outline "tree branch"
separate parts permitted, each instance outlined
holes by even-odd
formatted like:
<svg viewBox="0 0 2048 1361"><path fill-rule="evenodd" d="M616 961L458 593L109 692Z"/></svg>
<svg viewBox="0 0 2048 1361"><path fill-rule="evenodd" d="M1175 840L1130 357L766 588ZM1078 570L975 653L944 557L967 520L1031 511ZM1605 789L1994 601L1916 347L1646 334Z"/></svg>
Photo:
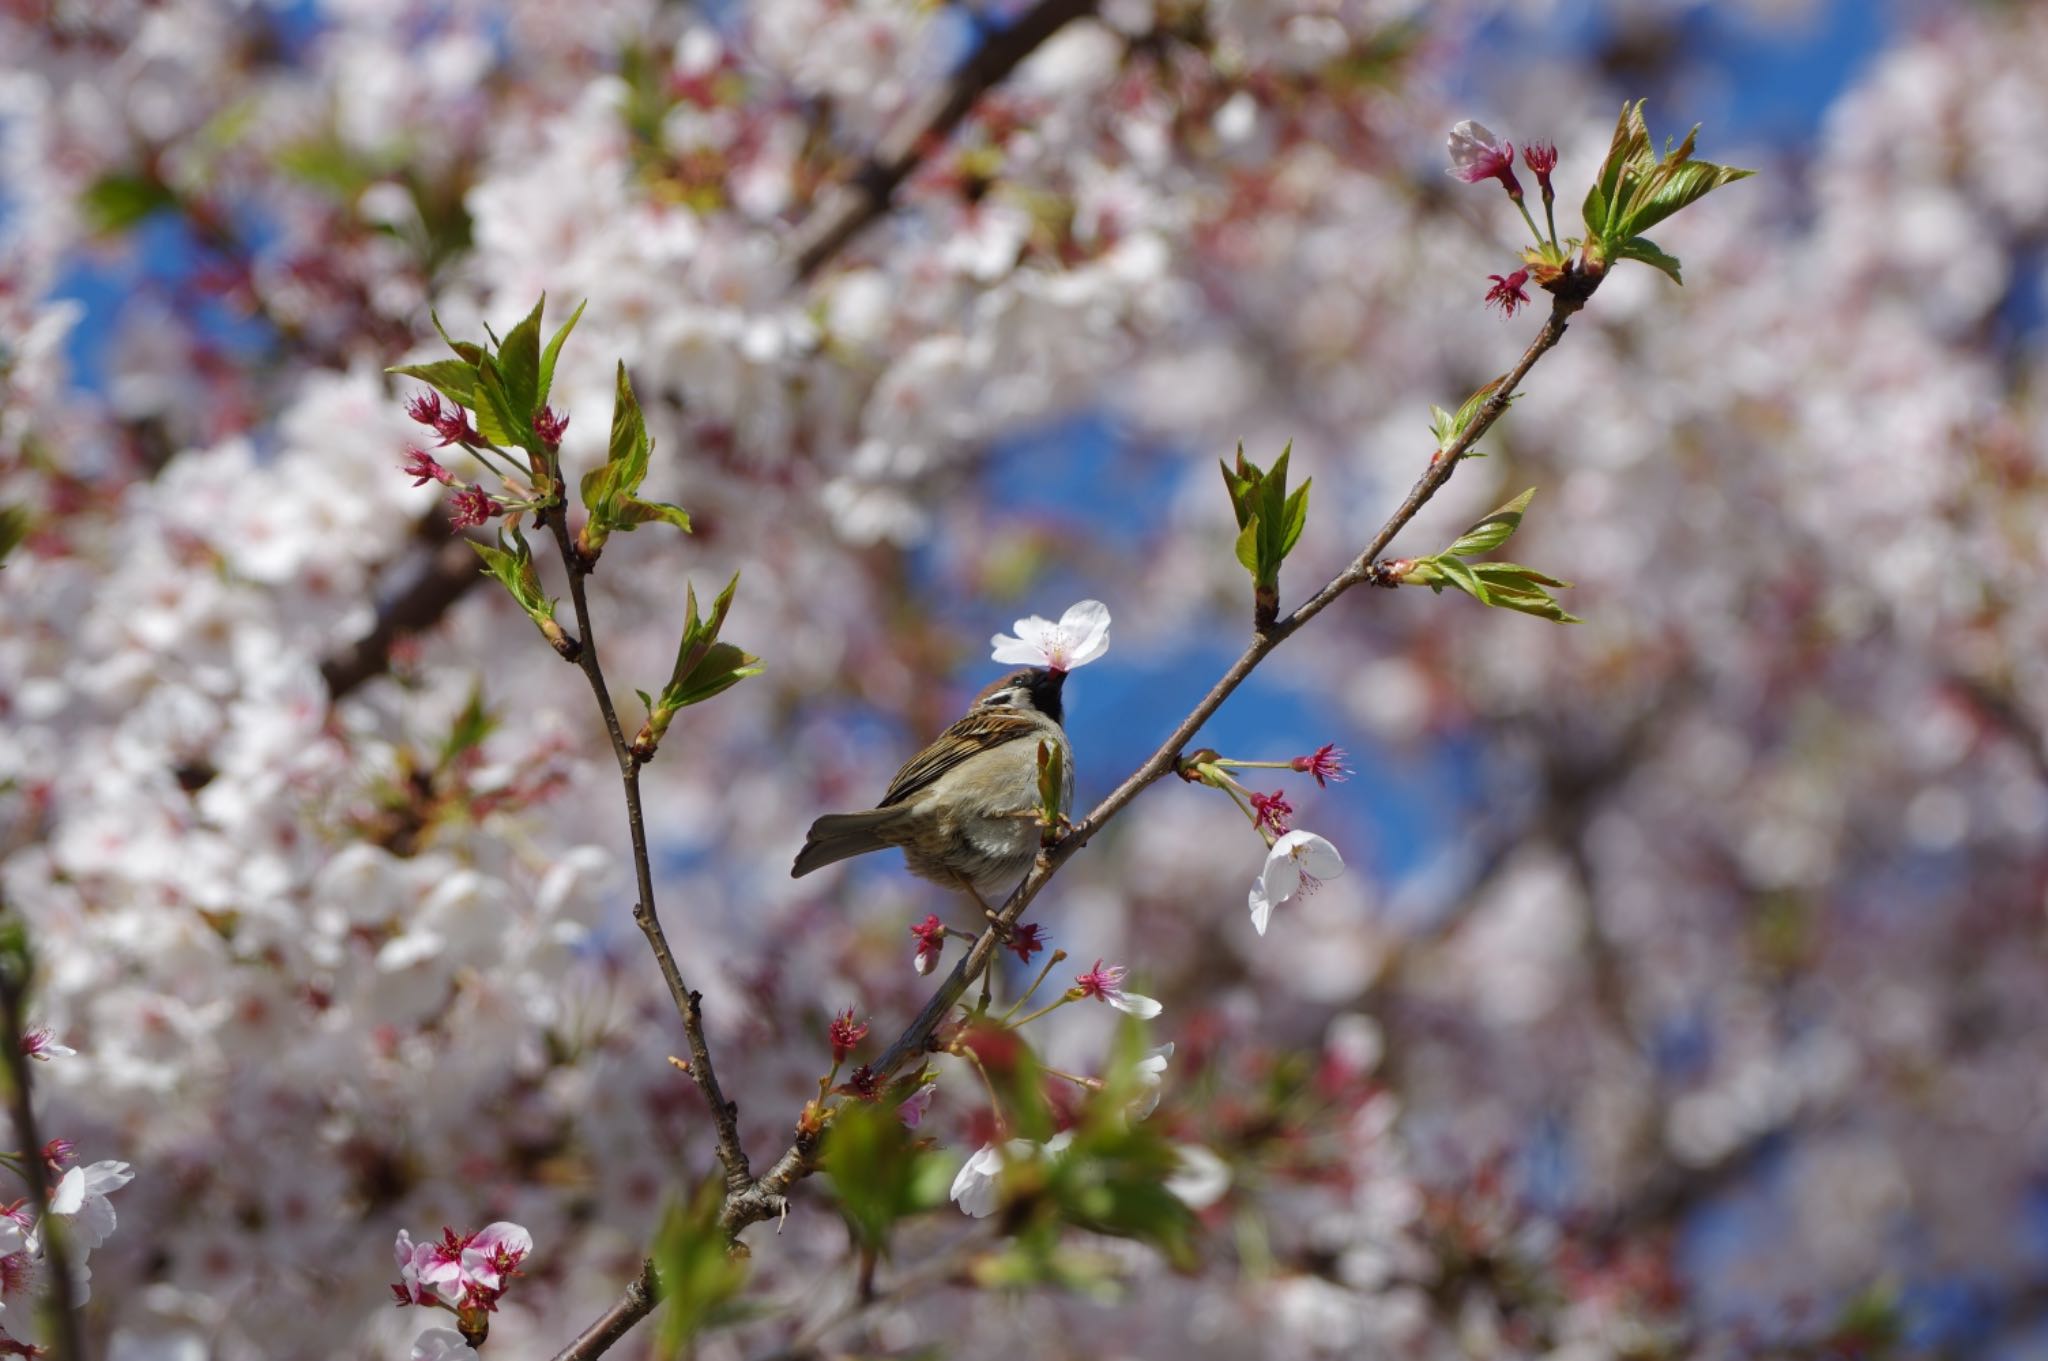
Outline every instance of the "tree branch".
<svg viewBox="0 0 2048 1361"><path fill-rule="evenodd" d="M703 1029L700 994L687 988L657 914L639 784L640 763L622 729L601 668L585 586L590 567L569 539L564 508L558 504L543 513L564 563L582 645L574 659L590 683L619 767L628 816L637 890L633 918L646 937L682 1020L691 1053L689 1071L710 1106L729 1195L737 1195L754 1185L748 1159L737 1133L737 1106L724 1097L715 1073Z"/></svg>
<svg viewBox="0 0 2048 1361"><path fill-rule="evenodd" d="M914 1019L873 1066L877 1081L886 1081L915 1056L926 1051L940 1023L987 966L1003 931L1014 925L1037 894L1068 860L1143 790L1173 770L1185 747L1222 704L1279 645L1350 589L1372 579L1375 562L1387 546L1452 475L1458 463L1506 409L1515 390L1534 364L1563 337L1570 317L1582 308L1591 288L1556 297L1548 320L1513 368L1501 378L1464 433L1436 454L1405 500L1351 564L1293 612L1253 638L1248 647L1153 754L1107 796L1054 847L1042 852L1027 876ZM813 1170L814 1140L798 1139L750 1192L727 1199L723 1221L730 1233L781 1211L788 1189Z"/></svg>
<svg viewBox="0 0 2048 1361"><path fill-rule="evenodd" d="M8 1075L12 1121L20 1144L21 1173L28 1186L47 1262L51 1296L48 1307L57 1361L87 1361L78 1327L74 1282L64 1239L66 1226L51 1217L43 1163L43 1143L33 1102L31 1061L24 1049L24 1005L32 962L23 936L17 949L8 949L0 959L0 1045L4 1045L4 1062Z"/></svg>
<svg viewBox="0 0 2048 1361"><path fill-rule="evenodd" d="M620 1300L591 1324L570 1344L555 1355L553 1361L588 1361L601 1355L617 1342L659 1303L659 1289L653 1261L649 1259L642 1263L640 1271L628 1285Z"/></svg>
<svg viewBox="0 0 2048 1361"><path fill-rule="evenodd" d="M1095 10L1095 0L1041 0L1012 24L988 36L946 82L905 111L885 133L855 174L832 191L795 231L788 248L796 282L807 280L850 240L888 210L895 191L929 153L945 140L984 93L1007 77L1015 67L1066 24Z"/></svg>

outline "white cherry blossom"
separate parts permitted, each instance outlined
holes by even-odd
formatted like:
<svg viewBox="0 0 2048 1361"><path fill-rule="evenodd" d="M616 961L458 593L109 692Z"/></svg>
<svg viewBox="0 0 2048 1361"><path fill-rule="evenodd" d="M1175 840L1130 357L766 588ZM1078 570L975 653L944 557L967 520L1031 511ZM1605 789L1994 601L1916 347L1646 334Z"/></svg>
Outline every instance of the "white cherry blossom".
<svg viewBox="0 0 2048 1361"><path fill-rule="evenodd" d="M996 634L991 639L993 660L1008 664L1039 665L1064 673L1101 657L1108 650L1110 619L1108 607L1100 601L1084 600L1068 608L1056 623L1034 614L1015 622L1016 635Z"/></svg>
<svg viewBox="0 0 2048 1361"><path fill-rule="evenodd" d="M1324 881L1338 876L1345 870L1341 856L1330 842L1314 833L1298 829L1280 836L1270 849L1264 865L1248 896L1254 928L1263 937L1275 908L1313 893Z"/></svg>

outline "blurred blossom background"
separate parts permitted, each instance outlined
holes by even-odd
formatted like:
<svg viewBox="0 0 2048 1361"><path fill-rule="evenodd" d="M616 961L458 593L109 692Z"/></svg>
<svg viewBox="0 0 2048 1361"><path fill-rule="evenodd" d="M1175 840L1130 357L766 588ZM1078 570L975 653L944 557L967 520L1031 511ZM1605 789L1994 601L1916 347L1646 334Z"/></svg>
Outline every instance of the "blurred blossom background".
<svg viewBox="0 0 2048 1361"><path fill-rule="evenodd" d="M684 591L743 574L728 630L768 671L680 721L646 776L661 904L757 1164L783 1146L845 1006L893 1037L926 996L907 926L958 905L882 856L794 882L787 868L813 815L860 805L991 676L987 637L1090 596L1114 614L1112 650L1066 687L1084 809L1155 747L1243 646L1249 602L1216 458L1292 451L1315 496L1282 596L1293 603L1355 555L1425 466L1429 416L1507 366L1540 324L1481 306L1524 238L1499 192L1445 175L1444 134L1460 118L1557 147L1565 232L1626 97L1644 96L1658 140L1702 121L1702 155L1760 171L1656 232L1687 281L1621 268L1395 552L1431 553L1487 508L1538 487L1512 556L1572 581L1569 628L1418 590L1352 593L1274 656L1201 735L1226 755L1278 760L1337 743L1353 773L1338 785L1267 771L1349 868L1255 935L1244 902L1264 849L1224 798L1173 780L1149 790L1030 909L1076 968L1110 959L1166 1008L1145 1039L1176 1044L1155 1121L1229 1170L1192 1272L1114 1242L1097 1292L922 1285L829 1335L825 1354L1056 1357L2048 1356L2048 621L2043 336L2048 203L2048 11L2028 4L1638 0L1110 0L1042 45L906 180L893 210L792 286L785 243L898 116L1016 16L1004 3L375 0L0 2L0 494L29 513L28 538L0 574L0 886L42 961L31 1019L78 1053L36 1068L45 1130L135 1169L93 1267L88 1336L114 1359L402 1357L424 1320L390 1305L392 1235L517 1220L536 1241L485 1354L547 1356L619 1294L667 1197L711 1166L711 1129L632 905L615 776L584 686L450 537L438 493L401 476L413 385L382 370L436 354L430 307L457 336L589 300L554 386L572 471L603 457L616 359L629 365L657 441L648 493L689 508L696 532L616 537L593 584L617 691L665 676ZM851 1239L817 1181L748 1238L765 1316L708 1335L705 1358L765 1357L855 1288ZM1076 1005L1030 1031L1057 1067L1099 1067L1114 1017ZM963 1160L987 1133L972 1075L945 1069L926 1129ZM953 1249L973 1224L948 1205L906 1226L880 1279ZM476 694L497 722L472 750L449 739Z"/></svg>

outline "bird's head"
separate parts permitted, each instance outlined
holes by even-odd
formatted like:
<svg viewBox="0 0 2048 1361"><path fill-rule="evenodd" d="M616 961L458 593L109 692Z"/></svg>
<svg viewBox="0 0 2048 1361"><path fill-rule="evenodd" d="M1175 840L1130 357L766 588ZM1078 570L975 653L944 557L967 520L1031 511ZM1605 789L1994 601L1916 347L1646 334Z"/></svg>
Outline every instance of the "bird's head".
<svg viewBox="0 0 2048 1361"><path fill-rule="evenodd" d="M1062 693L1066 672L1044 668L1020 668L991 683L980 692L972 706L976 709L1003 708L1033 710L1058 723L1063 719Z"/></svg>

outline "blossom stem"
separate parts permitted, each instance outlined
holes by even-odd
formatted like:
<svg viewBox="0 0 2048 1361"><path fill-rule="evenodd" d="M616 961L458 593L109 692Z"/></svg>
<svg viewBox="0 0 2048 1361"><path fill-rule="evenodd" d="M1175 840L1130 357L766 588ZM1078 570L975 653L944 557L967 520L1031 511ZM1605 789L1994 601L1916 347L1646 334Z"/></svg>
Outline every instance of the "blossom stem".
<svg viewBox="0 0 2048 1361"><path fill-rule="evenodd" d="M1524 196L1518 194L1513 196L1513 201L1523 217L1533 237L1540 245L1544 240L1544 234L1537 226L1527 207ZM1546 212L1550 211L1549 206L1546 202Z"/></svg>
<svg viewBox="0 0 2048 1361"><path fill-rule="evenodd" d="M1063 1079L1091 1091L1101 1091L1106 1084L1099 1078L1075 1074L1047 1066L1041 1066L1040 1071L1047 1075Z"/></svg>
<svg viewBox="0 0 2048 1361"><path fill-rule="evenodd" d="M1054 967L1066 958L1065 951L1055 950L1040 973L1027 990L1008 1009L1000 1020L1006 1025L1011 1024L1011 1019L1016 1013L1035 993L1049 975Z"/></svg>
<svg viewBox="0 0 2048 1361"><path fill-rule="evenodd" d="M1554 212L1554 204L1555 194L1546 184L1542 194L1548 230L1548 241L1553 248L1557 248L1559 244L1555 225Z"/></svg>
<svg viewBox="0 0 2048 1361"><path fill-rule="evenodd" d="M1010 1028L1017 1029L1052 1012L1060 1007L1078 999L1075 990L1069 990L1054 1001L1013 1022Z"/></svg>
<svg viewBox="0 0 2048 1361"><path fill-rule="evenodd" d="M963 1046L953 1051L967 1061L977 1075L988 1097L991 1113L996 1125L999 1139L1007 1137L1008 1125L1000 1099L984 1066L977 1055L970 1049Z"/></svg>
<svg viewBox="0 0 2048 1361"><path fill-rule="evenodd" d="M487 468L509 484L514 479L523 478L527 471L514 464L508 454L492 445L462 441L461 446ZM504 466L500 467L493 459L492 455L504 459Z"/></svg>

